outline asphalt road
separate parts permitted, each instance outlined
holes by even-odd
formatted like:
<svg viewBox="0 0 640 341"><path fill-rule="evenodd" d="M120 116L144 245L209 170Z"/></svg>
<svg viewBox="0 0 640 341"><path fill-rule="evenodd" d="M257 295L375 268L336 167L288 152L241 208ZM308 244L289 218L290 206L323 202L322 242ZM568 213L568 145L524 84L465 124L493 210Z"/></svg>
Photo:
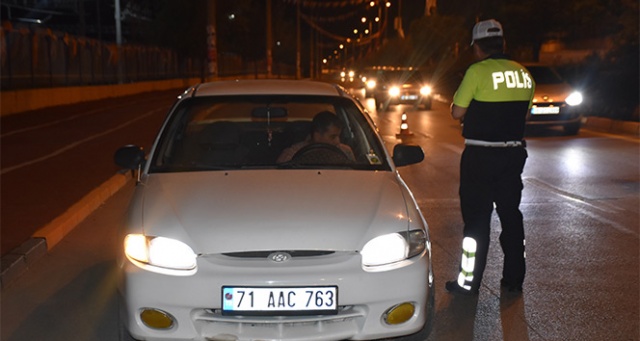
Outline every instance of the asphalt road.
<svg viewBox="0 0 640 341"><path fill-rule="evenodd" d="M501 254L498 245L499 223L495 217L490 254L484 281L479 297L458 299L444 292L443 283L456 275L462 228L457 195L459 159L463 146L456 121L450 120L445 103L437 103L432 111L414 111L405 107L394 107L386 114L371 112L385 138L390 143L398 143L401 110L407 110L412 135L401 139L422 146L427 156L422 164L401 168L401 173L411 188L430 226L437 288L435 325L429 340L640 340L639 168L639 139L584 131L574 137L565 137L553 129L533 132L528 135L529 157L524 176L525 188L521 207L524 213L527 237L528 274L523 296L505 296L499 289ZM116 240L114 230L121 220L133 185L129 184L103 205L25 273L2 291L0 340L117 340L118 317L115 296L115 254L120 241ZM113 140L88 142L86 153L100 156L102 170L84 171L96 160L80 153L74 160L86 160L84 164L69 164L70 181L55 190L54 196L65 196L66 188L86 181L79 178L101 174L105 180L116 172L111 160L114 148L127 143L149 144L171 100L165 102L149 98L140 108L113 101L85 110L116 108L120 115L134 119L147 113L147 120L140 120L118 129L123 123L103 123L104 129L95 131L96 140L112 135ZM43 192L54 178L46 176L35 188ZM21 212L17 220L30 218L33 212ZM6 174L25 173L34 164ZM4 159L5 125L3 120L3 172L6 166ZM125 130L139 140L124 136ZM35 181L27 177L25 185ZM72 139L62 146L73 144Z"/></svg>
<svg viewBox="0 0 640 341"><path fill-rule="evenodd" d="M118 170L113 161L113 154L116 148L128 144L135 144L149 148L167 112L181 91L172 90L80 104L55 107L2 117L0 126L1 184L0 197L2 198L0 248L3 256L29 239L33 233L59 216L88 193L114 175Z"/></svg>

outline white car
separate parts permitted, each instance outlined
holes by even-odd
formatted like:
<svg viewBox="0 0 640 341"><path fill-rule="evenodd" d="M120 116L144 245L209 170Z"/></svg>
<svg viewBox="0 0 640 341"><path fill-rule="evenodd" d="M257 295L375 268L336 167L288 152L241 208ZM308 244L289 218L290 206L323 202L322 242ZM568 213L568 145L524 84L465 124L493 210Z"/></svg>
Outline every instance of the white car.
<svg viewBox="0 0 640 341"><path fill-rule="evenodd" d="M532 107L527 117L527 124L530 126L562 126L567 135L576 135L581 128L583 112L583 96L581 92L576 90L564 80L561 77L552 67L541 64L524 64L531 74L535 82L535 89Z"/></svg>
<svg viewBox="0 0 640 341"><path fill-rule="evenodd" d="M357 340L406 336L424 340L430 329L434 308L434 293L428 225L396 167L420 162L425 157L420 146L395 145L392 157L363 106L339 86L321 82L286 80L243 80L206 83L188 89L177 99L147 157L138 146L126 146L116 151L115 162L124 168L138 170L138 182L122 236L121 278L119 286L124 337L145 340ZM325 110L335 114L344 125L339 139L353 151L353 158L346 157L343 149L323 144L312 144L282 164L275 161L283 149L307 138L313 116Z"/></svg>

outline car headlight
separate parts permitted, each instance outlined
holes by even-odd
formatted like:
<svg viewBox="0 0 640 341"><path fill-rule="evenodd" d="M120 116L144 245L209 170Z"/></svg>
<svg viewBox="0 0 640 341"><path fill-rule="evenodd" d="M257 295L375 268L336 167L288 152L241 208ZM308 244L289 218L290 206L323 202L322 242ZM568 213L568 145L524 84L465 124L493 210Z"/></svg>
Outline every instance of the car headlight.
<svg viewBox="0 0 640 341"><path fill-rule="evenodd" d="M130 234L125 237L124 244L124 250L127 257L132 263L146 270L165 274L176 275L193 275L196 271L196 255L188 245L180 241L171 238L147 236L140 234Z"/></svg>
<svg viewBox="0 0 640 341"><path fill-rule="evenodd" d="M574 91L566 98L565 102L571 106L575 106L581 104L583 100L583 97L581 93L577 91Z"/></svg>
<svg viewBox="0 0 640 341"><path fill-rule="evenodd" d="M426 246L426 235L424 230L412 230L412 231L387 234L372 239L366 243L361 252L363 268L370 271L385 271L395 267L403 261L418 255L424 251Z"/></svg>
<svg viewBox="0 0 640 341"><path fill-rule="evenodd" d="M366 84L368 89L374 89L376 86L376 81L374 80L368 80Z"/></svg>
<svg viewBox="0 0 640 341"><path fill-rule="evenodd" d="M388 91L389 95L392 97L397 97L400 93L400 88L397 86L392 86Z"/></svg>
<svg viewBox="0 0 640 341"><path fill-rule="evenodd" d="M420 88L420 94L424 96L430 95L432 91L432 88L429 86L424 86Z"/></svg>

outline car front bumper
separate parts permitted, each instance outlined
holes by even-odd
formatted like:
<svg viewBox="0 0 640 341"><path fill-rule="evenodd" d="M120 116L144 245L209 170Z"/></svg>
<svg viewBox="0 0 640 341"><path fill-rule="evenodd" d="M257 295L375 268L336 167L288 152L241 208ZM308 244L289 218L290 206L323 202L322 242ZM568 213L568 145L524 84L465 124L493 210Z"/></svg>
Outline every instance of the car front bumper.
<svg viewBox="0 0 640 341"><path fill-rule="evenodd" d="M410 104L417 105L422 104L429 103L432 99L431 95L425 96L418 93L412 93L406 92L401 94L397 96L392 96L386 95L378 96L378 100L383 103L391 105L404 104Z"/></svg>
<svg viewBox="0 0 640 341"><path fill-rule="evenodd" d="M265 259L240 259L219 255L198 257L198 271L194 276L176 277L149 272L139 268L128 261L123 262L120 289L124 299L127 317L125 323L133 337L145 340L212 340L219 339L242 340L266 339L283 340L325 340L346 339L359 340L406 335L418 332L431 317L428 305L429 297L433 295L431 264L427 252L410 260L402 267L382 272L367 272L362 269L359 254L354 252L338 252L330 255L291 260L284 266ZM241 286L271 287L319 286L336 285L338 289L338 315L287 316L235 316L223 315L221 311L221 288L226 285ZM176 323L170 328L161 330L148 327L141 321L140 314L146 308L158 309L171 315ZM388 309L404 302L412 302L415 306L415 312L409 320L401 324L391 325L384 322L383 316Z"/></svg>
<svg viewBox="0 0 640 341"><path fill-rule="evenodd" d="M559 109L559 113L552 113L534 114L532 108L527 117L527 125L546 126L580 124L582 117L581 113L577 108L571 107L563 103L560 104L554 103L556 105L544 106L537 106L543 108L550 108L554 107Z"/></svg>

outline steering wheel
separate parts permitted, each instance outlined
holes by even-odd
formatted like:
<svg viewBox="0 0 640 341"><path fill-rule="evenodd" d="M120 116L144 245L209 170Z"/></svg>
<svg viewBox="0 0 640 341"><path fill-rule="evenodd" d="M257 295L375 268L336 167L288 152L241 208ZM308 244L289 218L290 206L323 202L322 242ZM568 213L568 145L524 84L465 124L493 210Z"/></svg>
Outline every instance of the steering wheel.
<svg viewBox="0 0 640 341"><path fill-rule="evenodd" d="M292 162L306 164L341 164L350 163L351 161L347 155L338 147L334 145L323 143L312 143L302 148L294 154L291 160Z"/></svg>

